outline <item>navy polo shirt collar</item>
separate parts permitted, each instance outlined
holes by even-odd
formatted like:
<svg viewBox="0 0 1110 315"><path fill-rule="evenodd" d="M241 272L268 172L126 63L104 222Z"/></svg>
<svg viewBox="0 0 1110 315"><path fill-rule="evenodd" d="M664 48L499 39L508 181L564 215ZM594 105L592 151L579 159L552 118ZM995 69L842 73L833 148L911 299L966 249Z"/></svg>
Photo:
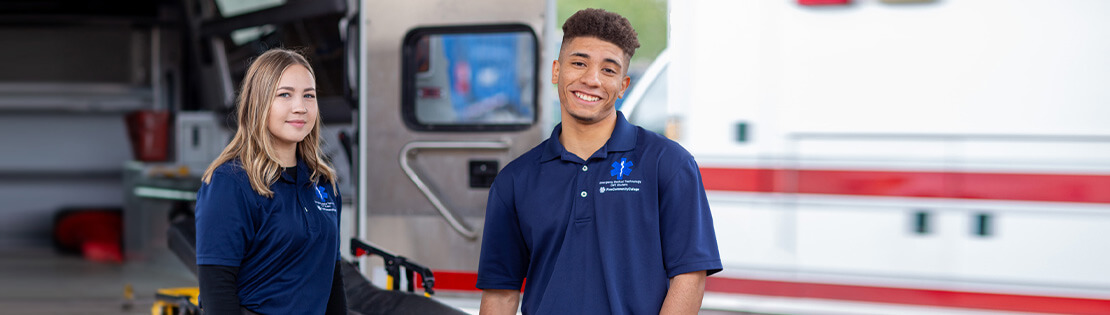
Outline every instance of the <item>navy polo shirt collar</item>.
<svg viewBox="0 0 1110 315"><path fill-rule="evenodd" d="M621 111L616 111L617 118L613 132L605 145L600 148L591 158L598 157L604 157L610 152L619 152L630 151L634 149L637 141L637 135L635 126L629 123ZM573 159L574 155L568 152L558 139L561 132L561 123L556 125L540 157L540 162L545 162L561 157L565 160Z"/></svg>
<svg viewBox="0 0 1110 315"><path fill-rule="evenodd" d="M279 177L282 181L296 184L297 187L302 186L308 183L309 179L308 169L302 159L298 156L296 168L297 176L295 180L290 176L283 171L279 171Z"/></svg>

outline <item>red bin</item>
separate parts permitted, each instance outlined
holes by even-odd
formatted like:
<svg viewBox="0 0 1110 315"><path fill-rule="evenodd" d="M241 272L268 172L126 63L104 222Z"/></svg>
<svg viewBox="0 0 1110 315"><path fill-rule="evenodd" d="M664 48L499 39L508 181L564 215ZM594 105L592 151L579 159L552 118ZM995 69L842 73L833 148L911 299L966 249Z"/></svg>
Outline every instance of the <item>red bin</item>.
<svg viewBox="0 0 1110 315"><path fill-rule="evenodd" d="M126 117L126 124L133 155L136 160L149 162L162 161L166 161L168 157L168 148L169 128L170 120L168 111L150 110L140 110L129 113Z"/></svg>

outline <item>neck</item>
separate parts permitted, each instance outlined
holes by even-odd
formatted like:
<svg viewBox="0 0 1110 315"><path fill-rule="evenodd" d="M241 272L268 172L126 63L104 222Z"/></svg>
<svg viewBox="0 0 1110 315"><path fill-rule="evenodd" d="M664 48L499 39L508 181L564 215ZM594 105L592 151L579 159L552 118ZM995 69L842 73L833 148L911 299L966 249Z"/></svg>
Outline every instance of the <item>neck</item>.
<svg viewBox="0 0 1110 315"><path fill-rule="evenodd" d="M588 123L580 122L564 112L562 119L562 129L559 136L559 140L566 150L585 160L586 160L606 143L614 130L617 116L615 113L599 121Z"/></svg>
<svg viewBox="0 0 1110 315"><path fill-rule="evenodd" d="M292 167L297 165L296 152L296 143L288 146L275 146L275 152L278 164L282 167Z"/></svg>

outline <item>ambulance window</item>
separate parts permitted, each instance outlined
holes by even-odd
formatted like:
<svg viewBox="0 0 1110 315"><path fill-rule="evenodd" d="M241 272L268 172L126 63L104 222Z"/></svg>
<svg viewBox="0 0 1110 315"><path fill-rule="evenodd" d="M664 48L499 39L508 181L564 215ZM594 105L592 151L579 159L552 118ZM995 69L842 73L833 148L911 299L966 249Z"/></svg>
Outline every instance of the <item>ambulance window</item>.
<svg viewBox="0 0 1110 315"><path fill-rule="evenodd" d="M403 43L402 74L402 112L406 125L411 129L421 131L500 131L525 129L535 123L538 92L538 43L535 34L529 26L519 24L417 28L407 34Z"/></svg>

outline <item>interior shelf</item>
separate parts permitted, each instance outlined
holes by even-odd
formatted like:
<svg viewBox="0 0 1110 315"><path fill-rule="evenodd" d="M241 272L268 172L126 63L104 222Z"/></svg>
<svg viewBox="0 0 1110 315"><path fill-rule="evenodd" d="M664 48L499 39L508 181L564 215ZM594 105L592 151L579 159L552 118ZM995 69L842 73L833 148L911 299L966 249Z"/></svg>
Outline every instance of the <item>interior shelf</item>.
<svg viewBox="0 0 1110 315"><path fill-rule="evenodd" d="M153 94L150 86L118 83L85 83L48 82L44 83L0 83L0 111L11 112L101 112L120 113L149 108L153 102Z"/></svg>

